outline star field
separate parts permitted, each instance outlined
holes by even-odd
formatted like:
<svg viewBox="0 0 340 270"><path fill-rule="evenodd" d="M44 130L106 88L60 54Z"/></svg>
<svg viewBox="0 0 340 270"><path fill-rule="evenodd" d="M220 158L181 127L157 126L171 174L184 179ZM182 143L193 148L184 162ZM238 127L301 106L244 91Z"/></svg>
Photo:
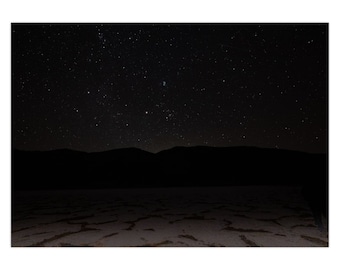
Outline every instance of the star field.
<svg viewBox="0 0 340 270"><path fill-rule="evenodd" d="M296 150L311 152L326 152L328 132L328 24L320 24L158 24L12 24L12 124L13 144L15 148L27 150L45 150L67 148L91 152L128 147L136 147L153 152L177 146L207 145L212 146L253 146Z"/></svg>

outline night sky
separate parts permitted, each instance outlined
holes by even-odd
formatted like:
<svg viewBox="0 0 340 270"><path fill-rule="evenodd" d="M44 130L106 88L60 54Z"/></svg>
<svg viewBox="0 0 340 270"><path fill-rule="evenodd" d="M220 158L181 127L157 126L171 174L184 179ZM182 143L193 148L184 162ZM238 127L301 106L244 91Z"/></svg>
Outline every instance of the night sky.
<svg viewBox="0 0 340 270"><path fill-rule="evenodd" d="M304 24L287 25L273 24L120 24L29 24L12 24L12 135L14 148L25 150L47 150L65 148L90 152L129 147L136 147L152 152L156 152L176 146L253 146L323 153L327 152L328 126L328 24Z"/></svg>

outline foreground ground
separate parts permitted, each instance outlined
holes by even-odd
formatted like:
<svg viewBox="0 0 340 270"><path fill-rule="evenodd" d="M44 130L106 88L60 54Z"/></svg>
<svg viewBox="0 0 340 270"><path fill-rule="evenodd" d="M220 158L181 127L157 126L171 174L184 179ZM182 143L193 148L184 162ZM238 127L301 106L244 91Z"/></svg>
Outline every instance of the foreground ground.
<svg viewBox="0 0 340 270"><path fill-rule="evenodd" d="M179 247L191 247L206 246L229 247L255 246L266 247L293 247L328 246L328 233L319 231L315 225L312 214L307 204L302 198L300 187L225 187L221 188L189 188L114 190L48 191L36 191L18 192L13 195L12 230L12 247L29 246L69 246L112 247L135 246L164 247L172 246Z"/></svg>

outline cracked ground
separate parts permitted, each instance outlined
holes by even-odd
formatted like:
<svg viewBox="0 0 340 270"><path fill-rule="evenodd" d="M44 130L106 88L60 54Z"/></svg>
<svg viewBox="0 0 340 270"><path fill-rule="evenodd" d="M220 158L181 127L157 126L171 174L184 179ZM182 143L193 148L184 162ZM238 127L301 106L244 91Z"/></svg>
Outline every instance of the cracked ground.
<svg viewBox="0 0 340 270"><path fill-rule="evenodd" d="M114 190L34 191L17 192L13 195L12 214L12 247L179 247L328 247L328 232L318 230L310 210L301 195L301 189L296 187L217 187L215 188L190 188Z"/></svg>

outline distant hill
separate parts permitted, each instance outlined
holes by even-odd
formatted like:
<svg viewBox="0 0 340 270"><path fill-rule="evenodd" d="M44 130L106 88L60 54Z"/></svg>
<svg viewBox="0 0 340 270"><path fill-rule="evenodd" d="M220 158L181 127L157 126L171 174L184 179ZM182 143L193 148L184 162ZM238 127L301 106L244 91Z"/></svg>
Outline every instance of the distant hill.
<svg viewBox="0 0 340 270"><path fill-rule="evenodd" d="M248 185L274 185L293 185L302 187L302 194L308 203L313 213L319 228L323 229L326 224L322 224L322 216L328 218L328 157L324 154L311 154L293 151L273 149L265 149L253 147L235 147L225 148L199 146L195 147L177 147L154 154L136 148L120 149L96 153L89 153L74 151L66 149L42 152L35 152L12 150L12 191L27 190L85 189L169 187L190 187Z"/></svg>
<svg viewBox="0 0 340 270"><path fill-rule="evenodd" d="M293 151L273 149L267 149L252 147L214 147L198 146L196 147L177 147L154 154L135 148L118 149L109 151L94 153L80 152L66 149L42 152L36 152L13 150L12 155L12 177L14 190L25 189L65 189L150 187L187 186L216 186L239 185L302 185L316 181L327 181L327 156L323 154L311 154Z"/></svg>

